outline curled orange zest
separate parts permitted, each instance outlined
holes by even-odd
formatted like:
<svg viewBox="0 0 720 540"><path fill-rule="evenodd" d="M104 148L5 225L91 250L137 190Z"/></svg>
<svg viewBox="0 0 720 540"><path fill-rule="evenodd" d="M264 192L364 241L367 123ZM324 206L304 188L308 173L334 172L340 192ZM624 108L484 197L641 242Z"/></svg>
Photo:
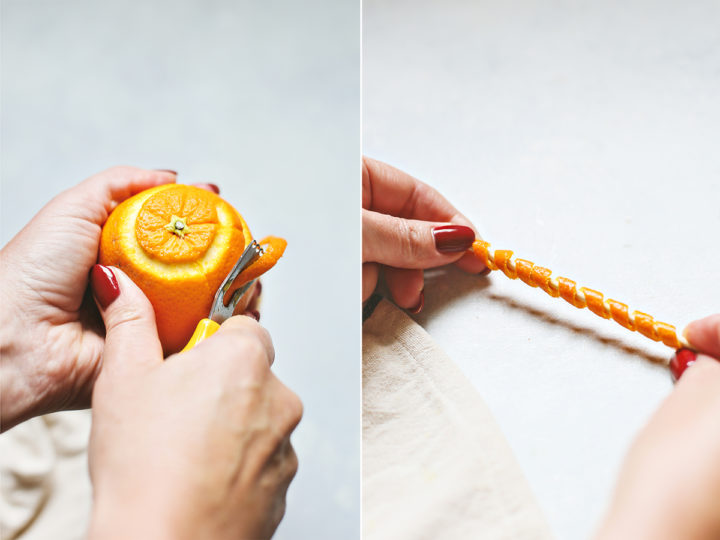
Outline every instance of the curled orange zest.
<svg viewBox="0 0 720 540"><path fill-rule="evenodd" d="M509 250L490 250L490 243L477 238L472 246L472 252L490 270L500 270L511 279L519 279L530 286L540 288L552 297L559 297L577 308L587 308L596 315L605 319L612 319L628 330L635 331L652 340L659 341L672 348L691 347L686 339L678 334L674 326L654 319L652 316L638 311L630 311L626 304L612 299L605 299L601 292L583 287L578 287L575 281L561 276L553 277L552 271L523 259L512 259L513 252Z"/></svg>

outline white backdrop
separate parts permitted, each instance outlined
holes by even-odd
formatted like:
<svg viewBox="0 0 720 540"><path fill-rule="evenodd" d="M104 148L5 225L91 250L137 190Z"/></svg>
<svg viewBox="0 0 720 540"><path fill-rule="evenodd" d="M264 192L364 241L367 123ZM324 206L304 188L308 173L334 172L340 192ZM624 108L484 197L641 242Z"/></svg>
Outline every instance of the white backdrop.
<svg viewBox="0 0 720 540"><path fill-rule="evenodd" d="M2 151L2 244L6 243L55 193L115 163L178 170L181 182L211 181L220 185L223 195L242 213L258 238L273 233L290 241L284 258L263 280L262 322L275 338L277 375L302 397L306 415L292 439L300 459L299 472L289 491L287 513L276 538L353 538L359 535L360 288L359 217L359 7L356 1L321 0L260 2L219 0L100 2L91 1L7 0L3 2Z"/></svg>
<svg viewBox="0 0 720 540"><path fill-rule="evenodd" d="M720 241L720 40L720 4L714 1L674 2L628 1L563 2L556 0L483 1L365 0L363 20L363 152L391 163L434 185L475 222L495 248L505 248L680 328L693 319L720 310ZM673 351L498 273L486 279L451 271L432 271L427 277L425 310L418 319L472 381L495 414L559 540L587 537L603 513L622 458L636 433L673 386L665 363Z"/></svg>

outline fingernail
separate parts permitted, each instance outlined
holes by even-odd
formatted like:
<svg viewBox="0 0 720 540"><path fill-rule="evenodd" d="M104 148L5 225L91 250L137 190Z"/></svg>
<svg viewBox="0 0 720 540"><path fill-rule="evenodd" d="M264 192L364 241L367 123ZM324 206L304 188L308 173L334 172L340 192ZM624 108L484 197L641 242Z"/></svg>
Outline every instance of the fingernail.
<svg viewBox="0 0 720 540"><path fill-rule="evenodd" d="M193 186L198 188L207 190L219 195L220 191L219 187L215 184L207 183L194 183Z"/></svg>
<svg viewBox="0 0 720 540"><path fill-rule="evenodd" d="M435 245L438 252L443 253L455 253L465 251L471 247L475 238L475 233L470 227L459 225L446 225L435 227L432 232L435 240Z"/></svg>
<svg viewBox="0 0 720 540"><path fill-rule="evenodd" d="M491 269L490 268L486 268L477 275L482 276L486 276L490 274L491 273Z"/></svg>
<svg viewBox="0 0 720 540"><path fill-rule="evenodd" d="M675 354L671 359L669 365L674 381L677 381L688 367L695 363L697 356L695 352L687 348L684 348L676 350Z"/></svg>
<svg viewBox="0 0 720 540"><path fill-rule="evenodd" d="M419 302L416 307L413 308L409 308L408 311L413 314L417 314L421 312L424 306L424 301L425 299L424 294L424 290L420 292L420 298Z"/></svg>
<svg viewBox="0 0 720 540"><path fill-rule="evenodd" d="M94 295L103 309L107 308L120 294L119 285L115 276L111 270L105 266L96 263L91 270L91 284Z"/></svg>
<svg viewBox="0 0 720 540"><path fill-rule="evenodd" d="M259 322L260 320L260 314L258 310L249 310L245 312L244 311L244 315L254 318L255 320Z"/></svg>
<svg viewBox="0 0 720 540"><path fill-rule="evenodd" d="M177 176L178 174L176 171L168 169L156 169L156 171L163 172L167 172L173 174Z"/></svg>
<svg viewBox="0 0 720 540"><path fill-rule="evenodd" d="M682 329L681 334L684 339L691 345L692 345L692 343L689 338L689 328L692 323L690 323Z"/></svg>
<svg viewBox="0 0 720 540"><path fill-rule="evenodd" d="M256 283L256 292L255 294L259 296L261 294L262 290L262 283L258 280Z"/></svg>

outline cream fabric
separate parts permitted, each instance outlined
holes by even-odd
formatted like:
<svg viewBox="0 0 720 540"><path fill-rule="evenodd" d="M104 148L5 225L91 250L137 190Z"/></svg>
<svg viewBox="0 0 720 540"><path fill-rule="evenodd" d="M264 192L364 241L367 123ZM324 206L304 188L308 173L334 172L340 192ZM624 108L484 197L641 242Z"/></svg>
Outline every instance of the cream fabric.
<svg viewBox="0 0 720 540"><path fill-rule="evenodd" d="M78 540L85 537L91 508L91 486L89 480L87 461L87 447L90 425L91 411L73 411L52 414L32 419L11 429L0 437L0 539L5 540L17 538L24 540Z"/></svg>
<svg viewBox="0 0 720 540"><path fill-rule="evenodd" d="M368 540L397 539L548 539L552 536L526 481L505 439L487 407L470 383L454 364L433 342L427 333L403 312L384 299L363 326L363 538Z"/></svg>

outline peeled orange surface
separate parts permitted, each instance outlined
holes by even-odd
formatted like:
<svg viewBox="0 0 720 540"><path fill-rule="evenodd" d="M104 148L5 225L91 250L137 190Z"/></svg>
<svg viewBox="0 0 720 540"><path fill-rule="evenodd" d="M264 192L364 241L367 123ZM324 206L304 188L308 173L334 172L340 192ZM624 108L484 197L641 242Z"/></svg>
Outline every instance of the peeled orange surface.
<svg viewBox="0 0 720 540"><path fill-rule="evenodd" d="M178 351L187 343L199 321L208 316L215 293L252 239L247 223L233 207L216 194L193 186L170 184L149 189L134 196L117 206L108 218L102 230L99 260L100 264L119 267L141 288L154 307L159 336L166 355ZM259 276L273 266L284 250L286 244L283 239L269 237L260 243L269 250L239 276L233 285L233 289ZM235 312L243 311L253 293L248 293Z"/></svg>

